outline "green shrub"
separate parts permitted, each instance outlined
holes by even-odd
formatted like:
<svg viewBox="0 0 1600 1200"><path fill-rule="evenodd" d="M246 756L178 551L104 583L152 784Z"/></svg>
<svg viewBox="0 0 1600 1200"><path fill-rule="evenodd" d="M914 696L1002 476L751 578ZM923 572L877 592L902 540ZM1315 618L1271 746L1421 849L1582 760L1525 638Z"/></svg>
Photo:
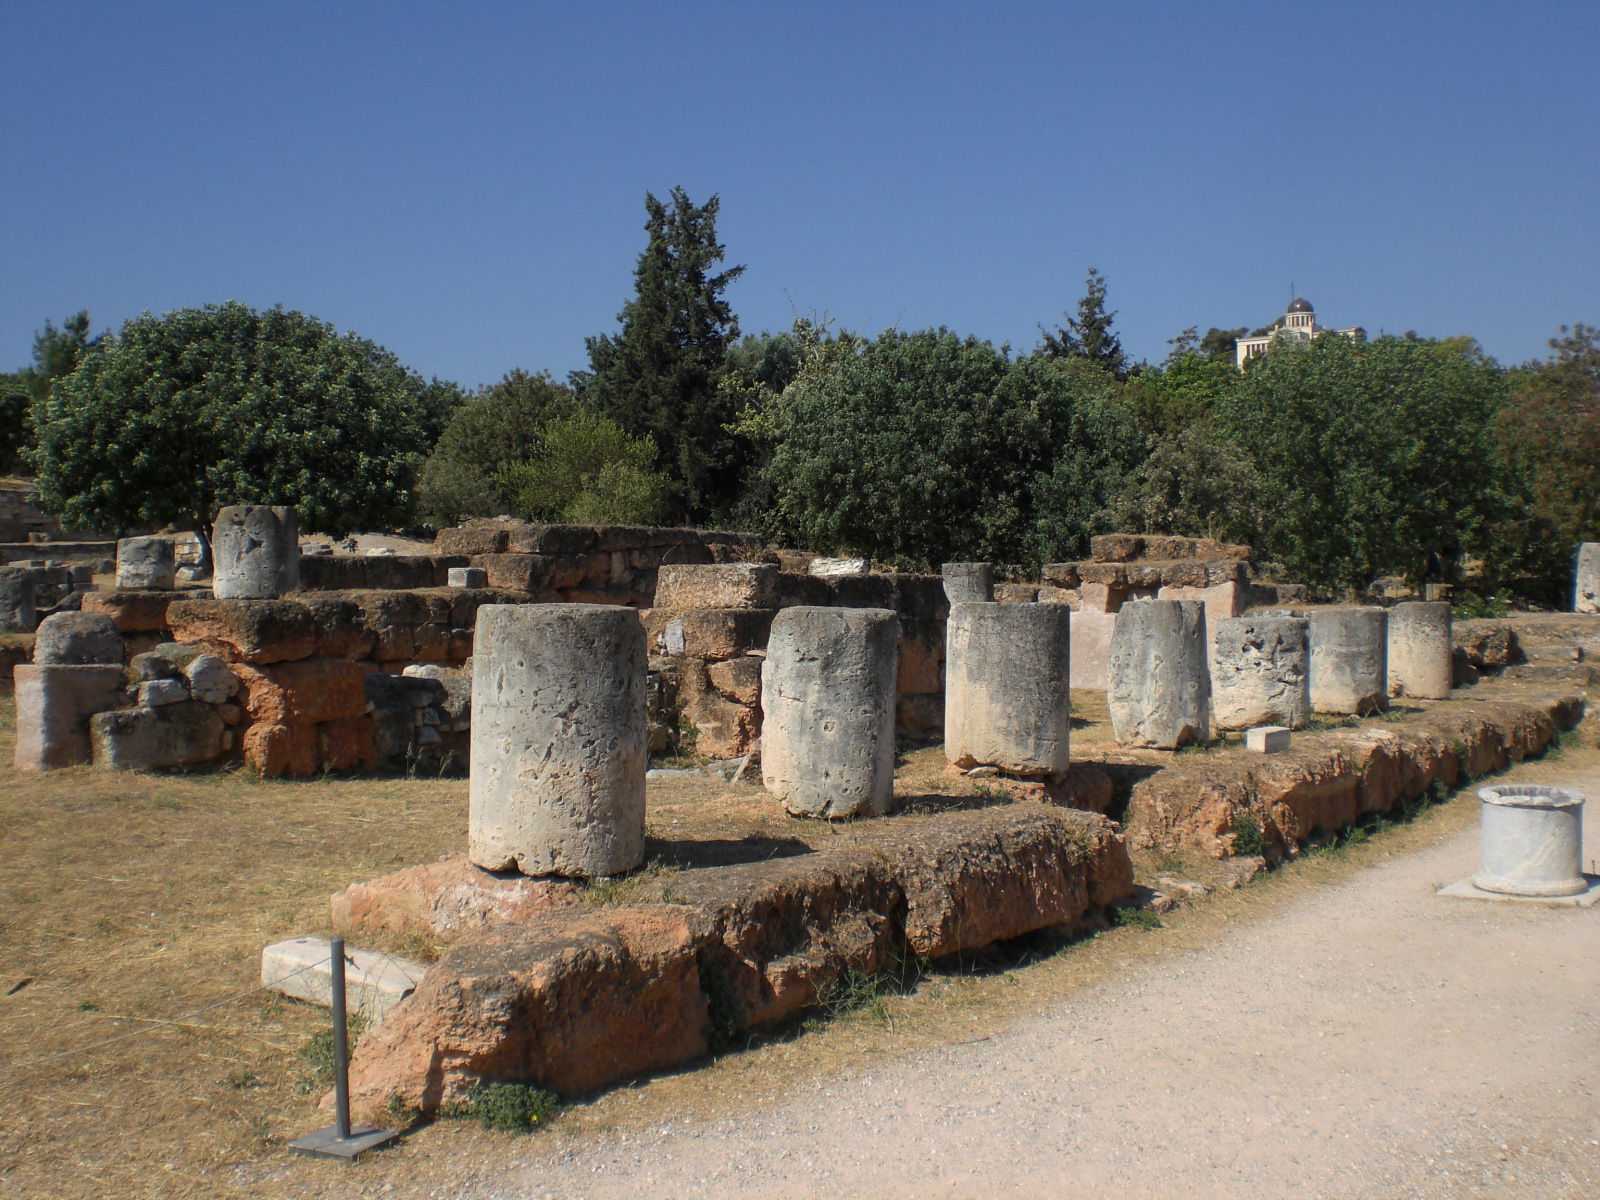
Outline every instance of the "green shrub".
<svg viewBox="0 0 1600 1200"><path fill-rule="evenodd" d="M1251 813L1238 813L1234 819L1232 829L1234 836L1233 850L1236 855L1249 856L1263 854L1265 847L1265 839L1260 821Z"/></svg>
<svg viewBox="0 0 1600 1200"><path fill-rule="evenodd" d="M497 1082L472 1086L460 1102L440 1108L440 1116L447 1119L474 1119L487 1129L514 1132L528 1132L551 1121L561 1108L560 1098L553 1092L535 1085L511 1082Z"/></svg>

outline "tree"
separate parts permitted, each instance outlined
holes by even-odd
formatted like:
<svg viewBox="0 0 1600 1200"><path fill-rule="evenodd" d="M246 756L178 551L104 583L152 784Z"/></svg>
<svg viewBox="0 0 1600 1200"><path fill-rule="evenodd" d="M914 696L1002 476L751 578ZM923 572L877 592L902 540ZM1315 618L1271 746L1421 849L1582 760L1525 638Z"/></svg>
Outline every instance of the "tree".
<svg viewBox="0 0 1600 1200"><path fill-rule="evenodd" d="M1255 544L1301 579L1326 590L1337 585L1360 588L1383 574L1399 573L1418 581L1432 553L1448 561L1488 547L1503 475L1490 438L1491 424L1503 401L1504 380L1492 361L1435 343L1386 338L1359 344L1337 334L1324 334L1307 343L1282 342L1262 357L1218 403L1224 433L1250 454L1262 483L1263 528Z"/></svg>
<svg viewBox="0 0 1600 1200"><path fill-rule="evenodd" d="M1511 399L1498 424L1497 433L1502 450L1523 475L1537 514L1547 521L1566 554L1579 542L1600 540L1600 328L1580 324L1560 327L1558 336L1548 341L1553 354L1545 361L1527 364L1511 373Z"/></svg>
<svg viewBox="0 0 1600 1200"><path fill-rule="evenodd" d="M773 493L773 532L814 550L859 552L922 569L956 557L1029 564L1083 547L1093 514L1104 506L1106 477L1139 455L1138 432L1118 401L1116 380L1090 363L1034 357L1011 363L1003 349L941 329L909 333L891 330L870 341L848 334L814 341L796 380L785 390L770 416L775 447L766 473Z"/></svg>
<svg viewBox="0 0 1600 1200"><path fill-rule="evenodd" d="M585 524L646 524L658 521L672 491L669 479L652 469L657 449L648 438L631 438L615 423L591 412L580 411L548 423L527 460L505 469L502 480L516 510L536 521Z"/></svg>
<svg viewBox="0 0 1600 1200"><path fill-rule="evenodd" d="M481 390L458 407L421 470L418 486L419 506L424 517L441 528L471 517L510 513L514 506L505 482L507 469L528 459L539 449L542 431L549 422L572 415L578 405L571 390L544 374L513 370L498 382Z"/></svg>
<svg viewBox="0 0 1600 1200"><path fill-rule="evenodd" d="M98 352L105 335L89 337L90 322L88 312L83 310L67 318L59 331L48 319L44 330L34 336L33 365L0 377L0 471L8 471L20 465L24 454L33 441L33 410L47 399L54 382L70 373L86 354Z"/></svg>
<svg viewBox="0 0 1600 1200"><path fill-rule="evenodd" d="M209 562L209 525L218 507L240 503L292 504L304 529L335 533L397 525L407 517L417 468L430 445L429 388L438 388L402 366L388 350L301 313L277 308L262 312L231 303L133 319L56 385L37 414L39 489L42 504L71 526L109 528L182 524L196 531Z"/></svg>
<svg viewBox="0 0 1600 1200"><path fill-rule="evenodd" d="M1119 339L1111 328L1115 312L1106 311L1107 286L1105 278L1097 269L1090 267L1087 274L1085 295L1078 303L1076 317L1065 314L1066 326L1053 331L1040 327L1044 340L1040 352L1048 358L1084 358L1099 365L1120 380L1127 378L1129 365Z"/></svg>
<svg viewBox="0 0 1600 1200"><path fill-rule="evenodd" d="M696 520L729 503L738 489L737 462L740 453L726 427L739 415L717 384L729 347L738 337L738 324L722 293L744 271L742 265L715 272L726 250L716 239L715 224L720 202L715 194L705 205L695 206L682 188L673 188L669 205L646 193L648 243L635 268L635 293L619 314L620 332L586 339L591 370L573 377L583 401L636 437L651 437L657 447L657 465L681 485L681 514Z"/></svg>

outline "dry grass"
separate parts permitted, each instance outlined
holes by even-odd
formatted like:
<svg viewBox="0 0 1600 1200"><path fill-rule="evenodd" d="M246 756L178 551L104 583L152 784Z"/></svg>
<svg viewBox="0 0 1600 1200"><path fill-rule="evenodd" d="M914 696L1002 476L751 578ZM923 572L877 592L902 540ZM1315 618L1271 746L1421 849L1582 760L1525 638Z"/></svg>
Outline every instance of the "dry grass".
<svg viewBox="0 0 1600 1200"><path fill-rule="evenodd" d="M464 781L342 780L267 783L239 773L178 777L107 775L87 768L30 776L11 770L14 716L9 696L0 692L0 826L8 835L0 880L0 1195L210 1197L300 1195L341 1177L335 1165L288 1158L282 1143L329 1121L301 1089L303 1047L327 1022L325 1011L254 992L260 951L272 939L328 928L327 896L346 885L462 847L467 825ZM1335 854L1311 855L1252 886L1170 914L1158 934L1121 928L1012 970L930 975L909 995L885 999L886 1020L847 1016L823 1029L610 1093L572 1109L546 1137L581 1138L600 1128L659 1120L690 1109L707 1116L757 1102L795 1074L847 1072L866 1055L899 1054L981 1038L1054 998L1120 971L1202 945L1305 891L1348 876L1369 863L1437 841L1472 823L1477 806L1465 795L1408 824ZM740 861L834 835L829 826L785 818L750 779L737 785L685 777L651 784L651 839L665 879L679 862ZM511 1151L510 1138L450 1122L415 1131L404 1146L363 1163L362 1185L438 1183ZM906 755L899 790L963 792L974 785L943 774L942 755L936 746ZM1556 776L1600 762L1600 752L1573 746L1561 759L1518 769L1525 777ZM1102 740L1104 715L1080 705L1075 748Z"/></svg>
<svg viewBox="0 0 1600 1200"><path fill-rule="evenodd" d="M264 782L238 773L171 777L102 774L87 767L35 776L11 770L14 712L8 694L0 699L0 826L8 834L0 869L0 1062L0 1194L61 1197L125 1195L202 1196L262 1195L260 1189L230 1183L232 1165L253 1161L327 1120L297 1088L304 1072L299 1053L314 1032L327 1026L326 1012L261 993L218 1004L258 984L260 947L280 937L328 929L328 896L349 882L430 858L462 841L467 819L465 782L361 781ZM167 1019L207 1009L174 1025Z"/></svg>

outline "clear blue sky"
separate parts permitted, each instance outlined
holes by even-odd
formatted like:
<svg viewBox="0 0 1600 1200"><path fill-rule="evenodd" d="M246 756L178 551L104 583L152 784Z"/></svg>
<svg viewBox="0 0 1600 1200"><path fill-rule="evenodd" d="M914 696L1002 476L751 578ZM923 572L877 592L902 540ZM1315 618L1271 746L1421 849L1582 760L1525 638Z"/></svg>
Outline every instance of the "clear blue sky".
<svg viewBox="0 0 1600 1200"><path fill-rule="evenodd" d="M1291 280L1327 324L1439 336L1470 333L1503 362L1537 357L1559 323L1600 323L1600 3L893 3L337 3L55 3L0 0L0 369L26 365L36 329L87 307L97 330L141 313L229 300L301 309L385 345L416 370L477 386L515 367L564 373L585 363L584 335L613 330L642 245L645 191L722 196L719 234L746 273L728 292L745 332L787 328L795 311L866 331L941 325L1026 349L1080 297L1089 265L1108 276L1117 329L1133 356L1158 360L1183 327L1262 325L1285 309Z"/></svg>

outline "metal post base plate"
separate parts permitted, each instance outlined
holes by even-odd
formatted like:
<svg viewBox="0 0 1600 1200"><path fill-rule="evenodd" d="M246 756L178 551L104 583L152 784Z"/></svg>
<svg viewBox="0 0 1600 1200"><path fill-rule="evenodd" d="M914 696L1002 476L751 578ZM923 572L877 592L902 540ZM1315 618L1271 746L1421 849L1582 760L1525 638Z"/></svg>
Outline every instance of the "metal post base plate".
<svg viewBox="0 0 1600 1200"><path fill-rule="evenodd" d="M335 1158L352 1161L362 1153L386 1144L398 1138L398 1131L364 1128L353 1129L347 1138L340 1138L337 1126L329 1126L289 1142L289 1147L296 1152L309 1155Z"/></svg>

